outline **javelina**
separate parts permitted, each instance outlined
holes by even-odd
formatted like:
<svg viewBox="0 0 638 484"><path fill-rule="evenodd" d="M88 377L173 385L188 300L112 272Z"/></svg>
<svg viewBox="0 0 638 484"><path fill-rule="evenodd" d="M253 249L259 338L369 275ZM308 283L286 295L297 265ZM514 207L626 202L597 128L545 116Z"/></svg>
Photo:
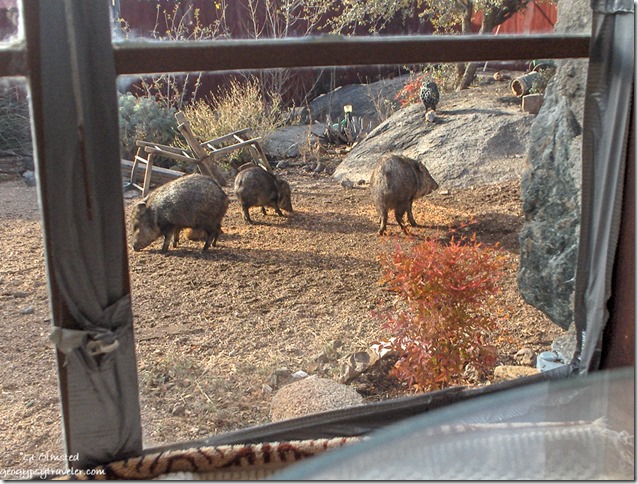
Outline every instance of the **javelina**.
<svg viewBox="0 0 638 484"><path fill-rule="evenodd" d="M285 181L257 166L252 166L243 169L237 174L234 184L234 190L242 207L243 217L246 222L253 223L249 214L249 208L257 206L261 208L264 215L266 214L265 206L273 207L279 216L283 216L280 209L284 209L288 212L293 212L291 201L291 192L289 184Z"/></svg>
<svg viewBox="0 0 638 484"><path fill-rule="evenodd" d="M438 188L438 184L430 175L426 167L417 161L400 155L392 154L383 157L376 163L372 173L370 182L372 198L380 218L380 228L378 232L381 235L385 233L389 209L394 209L396 219L403 232L408 234L407 229L403 223L403 216L407 211L409 223L413 226L417 225L412 213L412 204L415 199L425 196Z"/></svg>
<svg viewBox="0 0 638 484"><path fill-rule="evenodd" d="M181 229L190 228L196 231L203 231L206 235L205 243L202 251L206 251L211 244L214 246L221 231L221 222L227 210L229 203L229 199L220 186L210 177L198 174L192 174L181 177L161 186L134 206L130 218L133 248L138 251L146 247L163 234L165 236L161 251L166 253L172 236L173 240L173 248L177 246Z"/></svg>

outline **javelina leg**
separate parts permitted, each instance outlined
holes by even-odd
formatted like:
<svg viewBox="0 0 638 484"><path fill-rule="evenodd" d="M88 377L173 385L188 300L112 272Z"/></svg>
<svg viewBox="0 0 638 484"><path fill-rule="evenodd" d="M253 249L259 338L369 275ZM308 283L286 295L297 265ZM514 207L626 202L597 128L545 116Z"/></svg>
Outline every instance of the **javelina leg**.
<svg viewBox="0 0 638 484"><path fill-rule="evenodd" d="M378 232L379 235L384 235L386 230L387 221L388 215L386 210L380 217L380 228Z"/></svg>
<svg viewBox="0 0 638 484"><path fill-rule="evenodd" d="M403 217L405 212L403 210L395 209L395 217L398 224L406 235L410 235L407 228L403 222Z"/></svg>
<svg viewBox="0 0 638 484"><path fill-rule="evenodd" d="M414 218L412 210L412 203L410 203L407 210L408 220L411 225L415 227L417 226L417 223Z"/></svg>
<svg viewBox="0 0 638 484"><path fill-rule="evenodd" d="M213 233L208 233L207 236L205 243L203 247L202 252L206 252L212 243L214 246L217 238L215 234Z"/></svg>
<svg viewBox="0 0 638 484"><path fill-rule="evenodd" d="M178 245L179 240L181 231L181 229L175 229L173 236L173 246L175 249Z"/></svg>
<svg viewBox="0 0 638 484"><path fill-rule="evenodd" d="M274 208L278 216L284 217L284 215L281 211L278 205L275 205Z"/></svg>
<svg viewBox="0 0 638 484"><path fill-rule="evenodd" d="M249 208L247 204L242 204L243 219L247 222L252 224L253 223L250 217L249 212Z"/></svg>
<svg viewBox="0 0 638 484"><path fill-rule="evenodd" d="M171 230L164 233L164 241L161 250L161 252L167 252L169 248L170 243L173 237L173 230Z"/></svg>
<svg viewBox="0 0 638 484"><path fill-rule="evenodd" d="M210 247L211 243L213 247L215 247L220 233L221 233L221 225L218 224L217 229L215 230L211 233L207 233L207 237L206 241L202 250L202 252L204 252Z"/></svg>
<svg viewBox="0 0 638 484"><path fill-rule="evenodd" d="M264 206L262 206L261 209L263 215L266 216L267 214L266 210Z"/></svg>

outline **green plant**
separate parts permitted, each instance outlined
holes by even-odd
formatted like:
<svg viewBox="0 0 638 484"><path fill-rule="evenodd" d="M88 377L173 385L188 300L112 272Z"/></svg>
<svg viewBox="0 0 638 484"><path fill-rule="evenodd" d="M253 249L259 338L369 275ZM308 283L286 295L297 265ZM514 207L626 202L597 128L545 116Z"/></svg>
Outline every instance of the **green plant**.
<svg viewBox="0 0 638 484"><path fill-rule="evenodd" d="M490 370L496 362L496 350L488 344L490 335L495 328L499 309L496 298L505 260L498 247L483 247L474 236L468 239L451 240L447 245L430 238L406 250L399 246L391 253L380 254L379 259L383 270L381 280L392 291L397 293L397 301L391 311L378 315L394 337L390 346L401 355L391 373L418 391L436 390L459 382L466 366L470 363L482 374Z"/></svg>
<svg viewBox="0 0 638 484"><path fill-rule="evenodd" d="M29 107L25 88L16 82L6 81L0 84L0 156L6 155L23 156L32 157L32 152Z"/></svg>
<svg viewBox="0 0 638 484"><path fill-rule="evenodd" d="M551 79L556 72L556 68L552 66L549 67L539 68L534 71L538 73L538 75L533 81L531 86L529 90L529 94L544 94L548 84Z"/></svg>
<svg viewBox="0 0 638 484"><path fill-rule="evenodd" d="M118 100L119 108L120 148L121 156L125 159L133 160L136 150L135 141L140 140L150 141L166 145L175 144L175 140L178 135L177 124L175 118L175 109L167 107L164 103L158 102L154 97L136 97L130 93L119 95ZM169 167L175 164L174 161L158 159L156 163L160 166Z"/></svg>
<svg viewBox="0 0 638 484"><path fill-rule="evenodd" d="M281 97L275 93L270 93L268 100L263 96L261 83L256 77L244 81L233 77L226 88L220 88L217 95L212 95L206 100L199 100L185 107L184 111L193 132L201 141L214 139L241 129L250 128L253 136L263 136L284 125L285 113L283 112ZM239 153L232 156L241 156Z"/></svg>

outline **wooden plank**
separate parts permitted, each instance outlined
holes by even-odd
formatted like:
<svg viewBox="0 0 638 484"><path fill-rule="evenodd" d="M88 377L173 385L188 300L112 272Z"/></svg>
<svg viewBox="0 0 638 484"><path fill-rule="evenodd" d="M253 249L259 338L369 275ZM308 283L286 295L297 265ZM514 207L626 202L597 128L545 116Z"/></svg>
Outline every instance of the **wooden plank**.
<svg viewBox="0 0 638 484"><path fill-rule="evenodd" d="M227 154L234 151L239 150L245 147L251 146L256 144L260 138L255 139L251 139L246 141L239 142L235 144L215 149L213 153L216 157L222 155Z"/></svg>
<svg viewBox="0 0 638 484"><path fill-rule="evenodd" d="M185 149L177 147L165 145L147 141L141 140L136 140L136 146L141 147L153 147L167 151L176 153L180 154L184 156L188 156L188 152Z"/></svg>
<svg viewBox="0 0 638 484"><path fill-rule="evenodd" d="M229 141L233 139L237 136L240 136L249 132L251 128L245 128L240 130L239 130L217 138L203 142L202 145L213 146L213 147L218 144L222 144Z"/></svg>
<svg viewBox="0 0 638 484"><path fill-rule="evenodd" d="M125 40L113 43L117 74L128 74L282 68L367 65L402 65L445 62L494 61L525 60L544 58L550 59L585 58L589 56L590 33L579 34L487 35L387 36L377 37L312 36L299 38L247 40L175 41L151 43L144 40Z"/></svg>
<svg viewBox="0 0 638 484"><path fill-rule="evenodd" d="M184 156L177 153L169 152L165 151L162 149L155 148L152 146L146 146L144 149L146 153L162 156L176 160L185 162L190 163L197 163L199 159L189 156Z"/></svg>
<svg viewBox="0 0 638 484"><path fill-rule="evenodd" d="M65 456L78 455L77 460L65 462L68 468L81 469L138 454L142 449L139 397L133 328L119 150L119 136L115 70L110 43L110 13L108 0L77 2L73 0L29 0L22 3L27 46L34 149L36 158L38 193L42 215L45 253L52 320L52 339L55 343L60 388Z"/></svg>

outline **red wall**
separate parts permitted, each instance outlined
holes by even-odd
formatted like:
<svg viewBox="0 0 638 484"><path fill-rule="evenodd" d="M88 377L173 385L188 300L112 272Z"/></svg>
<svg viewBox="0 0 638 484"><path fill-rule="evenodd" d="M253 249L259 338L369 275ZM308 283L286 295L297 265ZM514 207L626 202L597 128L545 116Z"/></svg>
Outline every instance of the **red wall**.
<svg viewBox="0 0 638 484"><path fill-rule="evenodd" d="M530 2L526 8L516 14L511 18L495 29L494 33L499 34L516 34L533 33L552 32L557 19L557 11L556 4L547 2ZM482 19L482 12L478 12L473 18L472 22L475 33L479 31Z"/></svg>

